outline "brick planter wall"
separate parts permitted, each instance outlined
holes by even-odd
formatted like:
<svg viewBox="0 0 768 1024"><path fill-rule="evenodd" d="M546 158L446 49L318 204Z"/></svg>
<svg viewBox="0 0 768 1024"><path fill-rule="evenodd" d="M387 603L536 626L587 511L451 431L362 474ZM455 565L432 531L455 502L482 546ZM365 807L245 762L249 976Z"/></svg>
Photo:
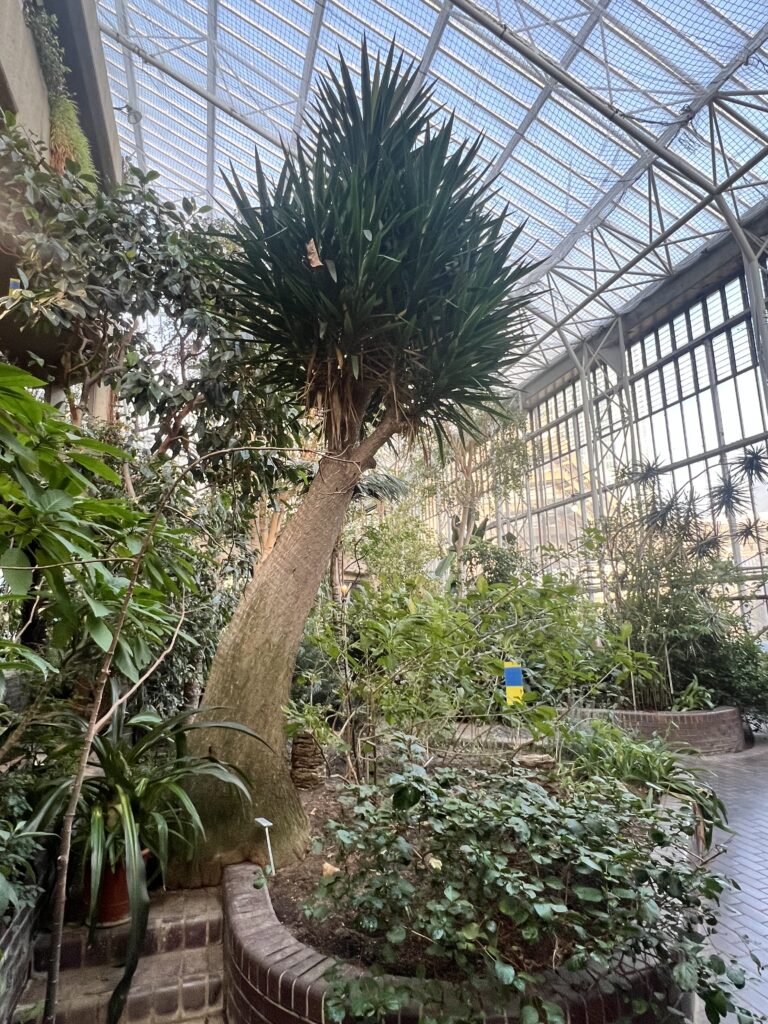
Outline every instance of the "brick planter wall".
<svg viewBox="0 0 768 1024"><path fill-rule="evenodd" d="M0 925L0 1023L5 1024L12 1019L12 1013L18 1002L30 974L34 941L39 925L39 920L52 885L54 864L49 847L38 854L34 862L39 890L35 903L14 914L9 925L3 930Z"/></svg>
<svg viewBox="0 0 768 1024"><path fill-rule="evenodd" d="M0 936L0 1021L6 1022L12 1019L14 1009L28 978L31 963L33 940L38 910L37 906L28 906L14 916L10 924Z"/></svg>
<svg viewBox="0 0 768 1024"><path fill-rule="evenodd" d="M738 752L744 750L746 745L743 722L740 711L734 707L721 707L708 711L676 712L663 712L620 710L580 709L577 713L582 718L605 718L631 733L647 740L656 734L669 742L693 747L702 754L709 755Z"/></svg>
<svg viewBox="0 0 768 1024"><path fill-rule="evenodd" d="M338 962L301 943L275 916L267 888L255 889L254 884L258 869L251 863L226 867L223 880L225 1004L228 1024L326 1024L324 1006L328 987L322 976ZM553 974L551 998L565 1007L567 1024L612 1024L627 1017L618 995L602 995L594 984L582 994L576 993L563 979ZM630 995L645 998L662 983L650 971L638 972ZM420 1009L414 1005L387 1017L388 1024L417 1024ZM517 1016L511 1013L486 1018L487 1024L515 1024ZM649 1024L655 1018L650 1013L633 1016L635 1024ZM343 969L354 975L363 972L347 964Z"/></svg>

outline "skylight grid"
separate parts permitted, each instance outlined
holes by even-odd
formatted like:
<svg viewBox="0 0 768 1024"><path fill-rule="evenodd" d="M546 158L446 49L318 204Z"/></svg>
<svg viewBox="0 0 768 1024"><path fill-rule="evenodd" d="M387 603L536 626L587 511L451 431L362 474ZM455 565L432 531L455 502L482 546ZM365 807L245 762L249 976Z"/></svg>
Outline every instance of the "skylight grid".
<svg viewBox="0 0 768 1024"><path fill-rule="evenodd" d="M658 62L648 52L641 49L605 25L600 25L593 32L585 48L571 66L571 70L586 84L604 98L641 122L655 134L678 115L678 111L692 98L695 88Z"/></svg>
<svg viewBox="0 0 768 1024"><path fill-rule="evenodd" d="M193 5L177 4L172 0L165 0L165 4L156 1L149 10L142 3L124 2L128 20L132 31L150 53L162 56L167 66L184 75L201 88L205 88L206 70L206 24L204 12L197 12ZM196 12L199 18L193 20L190 16Z"/></svg>
<svg viewBox="0 0 768 1024"><path fill-rule="evenodd" d="M721 20L708 12L702 5L676 0L664 0L656 4L647 4L638 0L611 0L611 17L619 24L626 25L650 49L659 54L664 54L672 64L698 82L710 81L730 58L730 47L742 45L740 39L730 40L723 46L723 40L729 40L728 30ZM703 35L707 37L706 42L695 37Z"/></svg>
<svg viewBox="0 0 768 1024"><path fill-rule="evenodd" d="M465 103L478 107L484 107L502 127L505 138L517 127L527 111L528 104L517 96L516 89L523 86L521 79L510 76L506 86L496 75L497 63L493 55L483 50L457 32L447 29L443 36L441 49L436 53L430 68L431 75L447 83L465 98Z"/></svg>
<svg viewBox="0 0 768 1024"><path fill-rule="evenodd" d="M276 131L280 134L290 134L296 102L296 94L269 84L263 84L262 88L243 80L242 71L236 66L229 68L219 64L217 71L217 84L220 92L231 106L255 123L262 125L266 133Z"/></svg>
<svg viewBox="0 0 768 1024"><path fill-rule="evenodd" d="M361 5L361 9L355 12L330 0L327 1L320 40L320 45L332 65L336 67L340 50L348 63L359 68L360 54L360 43L365 35L369 52L374 56L378 53L386 54L392 41L390 30L383 25L380 19L369 21L367 17L361 17L361 13L376 13L371 10L375 6L369 1ZM405 39L397 44L407 58L418 62L420 55L418 48L408 49Z"/></svg>
<svg viewBox="0 0 768 1024"><path fill-rule="evenodd" d="M513 159L519 160L524 158L524 154L531 154L530 158L536 162L542 175L568 195L564 209L572 213L570 207L589 209L596 199L611 187L618 178L616 170L608 167L592 157L587 151L581 149L552 130L543 120L539 120L530 130L517 147ZM580 219L581 213L575 219Z"/></svg>
<svg viewBox="0 0 768 1024"><path fill-rule="evenodd" d="M435 98L456 113L457 137L484 133L478 168L498 172L496 205L509 204L511 224L525 221L519 246L553 271L540 271L534 330L545 343L527 358L528 373L563 347L551 324L554 318L573 340L587 335L687 259L723 229L723 219L711 205L685 222L665 244L655 243L660 233L689 212L700 195L621 129L454 6L445 21L440 0L327 0L319 11L314 0L152 0L97 0L99 18L111 31L126 32L141 52L134 54L103 36L120 140L128 161L161 169L160 187L176 199L186 193L232 205L219 170L233 166L246 183L254 180L253 147L257 146L269 177L278 174L282 160L276 138L290 144L299 113L314 100L317 73L337 64L339 48L355 70L364 33L372 54L387 49L393 39L435 84ZM736 185L737 212L743 217L765 200L768 174L768 17L762 5L744 0L479 0L479 5L650 134L658 138L715 184L764 152L766 156ZM758 94L724 100L714 132L705 100L715 88ZM142 51L190 83L190 88L141 58ZM204 91L213 91L240 119L206 102ZM126 105L141 114L140 128L128 120ZM744 64L753 35L760 51ZM212 11L217 19L214 39L207 39ZM689 126L689 104L703 107ZM636 255L650 244L657 247L640 261ZM647 168L654 167L651 192Z"/></svg>
<svg viewBox="0 0 768 1024"><path fill-rule="evenodd" d="M234 26L220 22L215 49L217 61L217 74L223 69L229 69L247 82L257 82L262 81L295 97L299 90L301 77L299 68L294 67L294 59L287 65L283 55L274 53L275 47L271 46L272 52L263 44L265 37L259 36L258 41L250 45L237 35Z"/></svg>
<svg viewBox="0 0 768 1024"><path fill-rule="evenodd" d="M362 3L351 0L333 0L334 4L343 15L354 20L359 24L372 27L381 39L386 41L387 46L394 40L398 49L415 63L419 63L436 16L425 3L406 3L394 5L374 0L366 0Z"/></svg>
<svg viewBox="0 0 768 1024"><path fill-rule="evenodd" d="M538 118L571 142L587 152L604 166L615 170L620 174L636 161L638 154L638 148L635 142L619 132L596 114L591 114L576 105L570 96L563 91L555 90Z"/></svg>
<svg viewBox="0 0 768 1024"><path fill-rule="evenodd" d="M436 58L444 51L459 56L472 72L492 82L500 93L527 108L535 102L543 87L543 76L535 69L531 68L515 54L494 38L482 33L478 27L464 19L449 22L444 31Z"/></svg>
<svg viewBox="0 0 768 1024"><path fill-rule="evenodd" d="M625 40L632 46L646 68L650 71L651 64L661 70L663 74L671 76L672 80L667 88L655 75L651 75L646 87L652 95L665 96L677 96L682 91L695 92L699 85L699 80L673 59L666 51L657 49L638 34L634 25L625 21L618 21L615 16L616 6L607 6L601 24L604 35L610 39ZM639 58L630 56L628 66L621 66L615 69L631 78L631 64ZM618 56L608 43L605 47L605 55L610 57L612 64Z"/></svg>
<svg viewBox="0 0 768 1024"><path fill-rule="evenodd" d="M256 176L255 152L258 151L259 159L266 174L274 180L278 176L283 162L282 153L278 148L263 137L254 138L248 129L225 113L219 111L216 115L217 134L216 141L216 176L223 187L223 180L219 172L229 173L229 159L231 155L237 169L238 163L242 167L245 181L254 183Z"/></svg>
<svg viewBox="0 0 768 1024"><path fill-rule="evenodd" d="M303 56L311 26L312 16L311 9L295 2L273 4L250 0L246 6L239 0L217 0L217 17L219 26L224 27L236 38L240 38L245 57L263 47L276 61L284 63L287 68L291 68L295 61Z"/></svg>
<svg viewBox="0 0 768 1024"><path fill-rule="evenodd" d="M576 0L549 0L545 2L522 2L518 0L482 0L481 6L519 33L526 39L555 59L561 59L590 13L591 4Z"/></svg>

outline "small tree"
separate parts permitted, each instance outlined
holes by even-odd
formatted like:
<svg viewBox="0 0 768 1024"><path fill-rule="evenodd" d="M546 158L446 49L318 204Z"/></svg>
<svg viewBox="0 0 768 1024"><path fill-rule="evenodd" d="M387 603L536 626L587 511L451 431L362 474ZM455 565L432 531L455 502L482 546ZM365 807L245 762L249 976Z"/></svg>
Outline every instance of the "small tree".
<svg viewBox="0 0 768 1024"><path fill-rule="evenodd" d="M733 560L729 534L717 519L725 513L735 527L739 540L746 544L763 534L762 524L750 522L735 525L734 517L747 503L738 487L752 482L749 468L740 470L741 466L763 465L750 450L730 467L730 474L702 500L689 490L663 491L657 466L640 467L627 483L632 494L621 494L613 510L586 535L586 550L600 558L609 621L618 627L624 622L632 628L627 637L633 648L651 656L659 666L661 676L631 693L634 706L666 709L683 705L695 697L706 702L711 696L764 714L767 699L764 693L765 659L754 636L750 632L744 611L752 590L747 572ZM765 585L758 579L758 594Z"/></svg>
<svg viewBox="0 0 768 1024"><path fill-rule="evenodd" d="M472 435L476 412L497 413L508 367L515 361L524 333L525 297L514 291L528 268L512 258L518 231L507 231L506 211L495 209L493 189L475 171L481 141L455 142L453 120L432 104L432 91L391 52L372 64L363 45L359 90L346 63L320 81L318 105L295 154L286 151L279 181L269 185L257 157L257 189L253 199L236 178L230 185L237 206L236 251L223 263L222 276L239 294L242 327L258 342L267 380L283 394L297 396L314 415L326 447L317 475L267 560L259 565L218 648L204 699L207 704L230 707L237 719L254 724L273 747L272 755L255 753L233 736L200 738L251 775L257 813L273 819L276 858L284 861L305 851L306 823L282 757L282 717L303 628L342 525L357 480L392 436L432 429L443 442L451 428ZM227 860L253 854L259 837L235 806L217 800L208 823L210 853Z"/></svg>

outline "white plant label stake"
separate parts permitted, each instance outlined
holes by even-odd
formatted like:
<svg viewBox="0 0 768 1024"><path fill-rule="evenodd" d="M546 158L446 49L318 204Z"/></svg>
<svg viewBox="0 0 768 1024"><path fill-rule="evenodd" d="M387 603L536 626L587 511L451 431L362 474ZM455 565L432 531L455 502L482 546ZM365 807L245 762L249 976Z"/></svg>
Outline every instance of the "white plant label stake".
<svg viewBox="0 0 768 1024"><path fill-rule="evenodd" d="M269 829L274 824L270 820L263 817L255 817L255 824L263 828L265 832L266 841L270 865L270 873L274 878L275 874L275 868L270 838Z"/></svg>

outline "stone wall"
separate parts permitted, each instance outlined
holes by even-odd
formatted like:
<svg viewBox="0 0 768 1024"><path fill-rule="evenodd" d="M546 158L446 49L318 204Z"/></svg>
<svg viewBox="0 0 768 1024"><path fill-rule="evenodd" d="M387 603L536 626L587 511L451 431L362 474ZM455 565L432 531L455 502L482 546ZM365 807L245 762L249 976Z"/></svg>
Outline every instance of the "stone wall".
<svg viewBox="0 0 768 1024"><path fill-rule="evenodd" d="M24 20L22 0L6 0L0 6L2 17L0 24L0 106L15 113L20 124L47 145L49 132L49 119L48 96L39 63L33 37Z"/></svg>
<svg viewBox="0 0 768 1024"><path fill-rule="evenodd" d="M261 873L252 863L226 867L223 884L224 926L224 968L225 1002L228 1024L325 1024L327 1019L324 1010L328 987L322 976L338 962L301 943L275 916L267 887L255 888L253 883ZM561 978L553 974L552 997L564 1007L568 1024L612 1024L626 1017L626 1009L622 1010L619 995L602 995L593 983L590 989L578 994ZM636 974L630 995L647 998L650 990L660 990L660 981L650 971ZM420 1009L413 1005L386 1017L387 1024L417 1024ZM515 1024L516 1014L486 1017L487 1024ZM649 1012L633 1016L635 1024L649 1024L655 1018ZM358 969L347 966L343 969L354 974L363 973Z"/></svg>

